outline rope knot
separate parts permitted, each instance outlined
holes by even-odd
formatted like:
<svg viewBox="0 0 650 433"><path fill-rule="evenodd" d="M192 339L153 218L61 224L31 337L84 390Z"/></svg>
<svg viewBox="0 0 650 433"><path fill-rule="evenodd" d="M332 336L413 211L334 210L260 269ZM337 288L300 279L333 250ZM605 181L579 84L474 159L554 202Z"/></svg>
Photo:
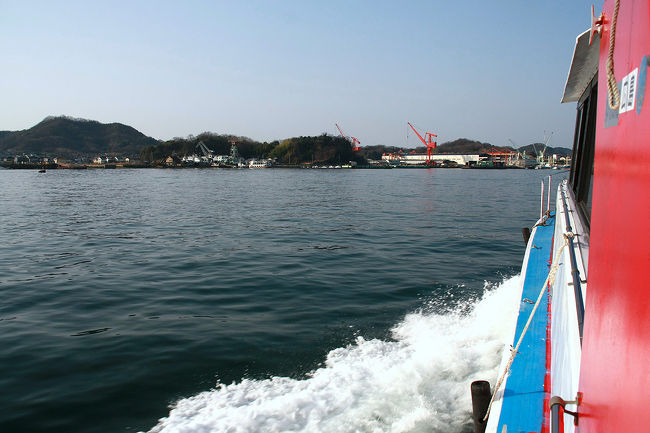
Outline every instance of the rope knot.
<svg viewBox="0 0 650 433"><path fill-rule="evenodd" d="M567 240L571 238L574 238L575 236L575 234L573 232L569 231L564 234L565 239L567 239Z"/></svg>

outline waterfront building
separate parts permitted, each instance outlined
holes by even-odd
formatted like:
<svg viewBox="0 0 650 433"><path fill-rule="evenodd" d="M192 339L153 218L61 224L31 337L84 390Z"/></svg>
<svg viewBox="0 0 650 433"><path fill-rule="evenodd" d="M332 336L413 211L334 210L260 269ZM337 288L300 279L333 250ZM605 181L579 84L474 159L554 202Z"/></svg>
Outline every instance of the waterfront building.
<svg viewBox="0 0 650 433"><path fill-rule="evenodd" d="M447 163L451 162L459 166L472 165L476 164L485 157L478 154L432 154L430 157L432 162L439 164ZM405 154L399 153L382 154L382 160L391 164L414 165L424 165L427 161L427 153L420 154L416 153Z"/></svg>

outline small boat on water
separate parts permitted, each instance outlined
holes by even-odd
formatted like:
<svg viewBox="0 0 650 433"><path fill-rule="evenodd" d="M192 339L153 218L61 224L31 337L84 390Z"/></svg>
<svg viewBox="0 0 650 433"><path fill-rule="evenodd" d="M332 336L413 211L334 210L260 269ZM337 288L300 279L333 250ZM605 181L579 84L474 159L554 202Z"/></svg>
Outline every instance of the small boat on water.
<svg viewBox="0 0 650 433"><path fill-rule="evenodd" d="M41 173L45 173L46 171L46 169L44 168L41 169L37 172Z"/></svg>
<svg viewBox="0 0 650 433"><path fill-rule="evenodd" d="M272 166L272 164L271 160L267 159L253 159L248 162L248 167L251 168L268 168Z"/></svg>
<svg viewBox="0 0 650 433"><path fill-rule="evenodd" d="M592 13L591 28L577 37L562 102L577 102L577 109L572 168L567 180L560 182L555 193L555 211L551 210L551 176L545 193L542 185L540 217L530 234L522 266L519 313L512 320L511 346L505 349L497 380L493 383L478 380L472 384L474 423L476 432L504 433L523 432L584 433L650 431L644 416L650 397L650 302L646 269L650 266L650 233L644 228L650 217L650 170L646 167L650 156L650 104L645 100L650 56L650 2L646 0L605 0L601 14Z"/></svg>

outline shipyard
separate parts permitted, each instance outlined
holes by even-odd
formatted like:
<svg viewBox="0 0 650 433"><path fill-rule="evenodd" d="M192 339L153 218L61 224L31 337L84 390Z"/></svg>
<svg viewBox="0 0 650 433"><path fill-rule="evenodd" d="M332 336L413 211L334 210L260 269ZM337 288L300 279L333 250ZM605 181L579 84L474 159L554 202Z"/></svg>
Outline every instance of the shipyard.
<svg viewBox="0 0 650 433"><path fill-rule="evenodd" d="M359 139L344 134L339 125L335 124L340 132L338 136L326 133L319 136L293 138L260 143L244 137L207 133L161 142L129 132L133 141L153 143L145 147L135 144L119 152L98 154L89 150L98 142L105 141L104 129L112 131L117 126L100 124L95 121L60 116L47 118L33 128L28 135L22 131L0 137L0 146L4 140L12 143L0 157L0 167L15 169L178 168L354 168L458 168L481 169L553 169L568 168L572 162L569 148L548 146L552 134L545 134L543 141L519 147L510 138L508 146L496 146L474 140L459 139L439 144L433 139L438 135L428 132L422 137L409 121L409 125L422 146L409 147L408 139L405 147L376 145L362 146ZM96 131L93 138L69 137L68 150L59 150L58 154L50 151L10 154L11 150L21 148L23 140L29 137L31 148L47 148L47 137L39 138L40 129L84 128L91 123ZM36 146L34 140L44 141Z"/></svg>

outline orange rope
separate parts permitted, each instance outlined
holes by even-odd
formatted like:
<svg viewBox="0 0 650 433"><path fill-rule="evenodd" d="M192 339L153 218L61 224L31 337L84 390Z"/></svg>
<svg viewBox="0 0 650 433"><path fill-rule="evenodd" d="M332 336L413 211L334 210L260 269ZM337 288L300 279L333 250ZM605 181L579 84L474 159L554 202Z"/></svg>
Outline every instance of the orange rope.
<svg viewBox="0 0 650 433"><path fill-rule="evenodd" d="M614 72L614 57L615 39L616 27L620 3L620 0L616 0L610 34L610 39L609 50L606 67L607 71L608 101L609 107L613 110L618 110L620 105L620 94Z"/></svg>

